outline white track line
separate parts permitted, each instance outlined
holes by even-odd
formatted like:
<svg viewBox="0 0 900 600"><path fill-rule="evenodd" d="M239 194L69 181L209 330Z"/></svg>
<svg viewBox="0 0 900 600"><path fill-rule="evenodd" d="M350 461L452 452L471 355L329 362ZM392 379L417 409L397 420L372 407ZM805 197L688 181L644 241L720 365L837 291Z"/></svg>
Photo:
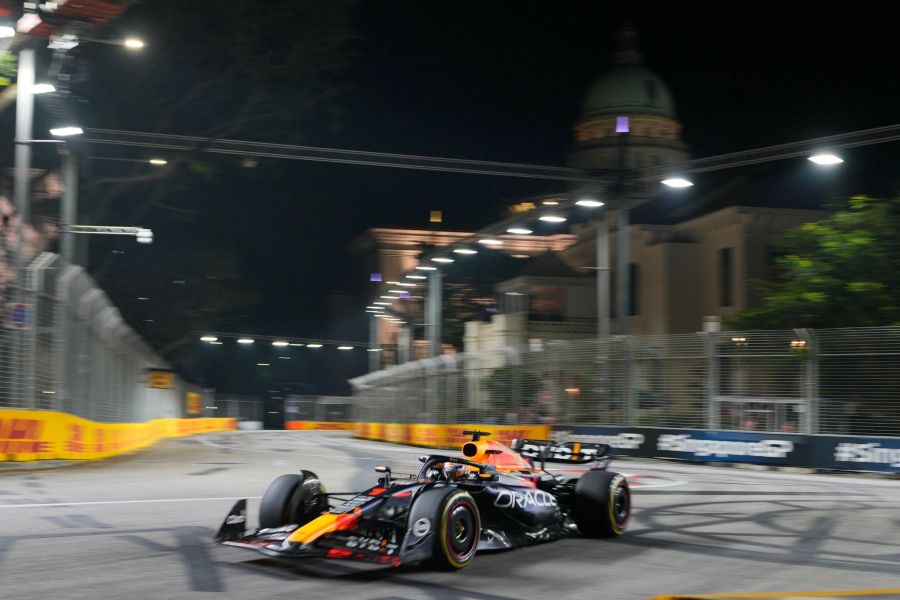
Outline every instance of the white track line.
<svg viewBox="0 0 900 600"><path fill-rule="evenodd" d="M101 505L131 504L148 503L182 502L203 501L222 501L227 500L234 501L244 499L259 499L263 496L249 496L245 497L229 497L207 498L154 499L136 500L101 501L81 502L41 503L27 504L0 504L0 509L7 508L25 508L48 507L78 506Z"/></svg>

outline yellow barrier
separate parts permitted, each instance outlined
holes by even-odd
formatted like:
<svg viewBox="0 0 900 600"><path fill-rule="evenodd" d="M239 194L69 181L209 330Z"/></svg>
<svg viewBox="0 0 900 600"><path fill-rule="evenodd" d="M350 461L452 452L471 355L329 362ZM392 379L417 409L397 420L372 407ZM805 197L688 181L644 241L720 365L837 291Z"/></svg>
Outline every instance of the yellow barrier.
<svg viewBox="0 0 900 600"><path fill-rule="evenodd" d="M345 422L330 422L308 421L287 421L285 424L285 429L290 430L351 430L353 427L353 423Z"/></svg>
<svg viewBox="0 0 900 600"><path fill-rule="evenodd" d="M98 423L65 413L46 411L31 411L0 409L0 461L29 461L55 459L91 460L105 458L145 447L162 438L236 429L236 420L227 418L159 419L143 423L113 424Z"/></svg>
<svg viewBox="0 0 900 600"><path fill-rule="evenodd" d="M474 430L488 431L492 434L491 438L507 444L516 438L549 439L551 432L550 425L497 425L475 424L450 425L428 424L363 423L354 423L352 427L354 437L373 440L394 442L411 445L435 447L457 448L472 437L463 434L463 431Z"/></svg>

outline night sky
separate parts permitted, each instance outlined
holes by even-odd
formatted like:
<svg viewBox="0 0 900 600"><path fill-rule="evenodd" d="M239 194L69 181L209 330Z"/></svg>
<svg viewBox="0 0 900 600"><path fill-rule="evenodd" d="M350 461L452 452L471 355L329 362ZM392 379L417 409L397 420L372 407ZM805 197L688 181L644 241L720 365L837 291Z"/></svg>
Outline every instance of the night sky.
<svg viewBox="0 0 900 600"><path fill-rule="evenodd" d="M615 32L627 20L639 29L646 64L670 84L692 154L698 157L898 122L900 83L891 19L874 7L864 11L827 10L818 15L772 3L749 14L668 8L623 12L613 3L474 3L366 2L357 10L356 25L361 34L356 65L346 77L349 88L339 102L344 113L340 131L309 132L310 143L347 148L563 165L584 93L608 65ZM447 229L481 227L499 218L505 205L525 195L560 190L561 184L490 177L424 173L386 169L285 163L286 179L303 190L300 199L278 204L277 218L302 215L297 237L289 242L291 250L262 245L257 252L309 283L308 306L321 306L324 291L350 287L340 249L369 226L426 226L429 209L442 209ZM855 191L884 192L884 173L896 173L897 144L858 151L858 156L880 160L879 181L864 181ZM257 281L275 295L284 282L261 269ZM849 158L846 173L859 165Z"/></svg>
<svg viewBox="0 0 900 600"><path fill-rule="evenodd" d="M372 0L359 3L353 11L352 65L342 76L329 113L291 133L289 141L332 147L563 166L584 93L608 65L617 30L626 22L637 27L646 65L669 84L692 156L698 157L895 123L900 119L900 88L893 13L886 2L848 8L759 3L750 6L647 3L646 9L615 2L388 2ZM366 286L346 249L349 243L371 226L427 227L428 210L443 210L446 229L480 228L502 217L505 205L533 194L560 191L566 186L552 182L286 161L224 172L207 194L214 209L205 213L193 236L239 252L242 284L259 294L258 306L238 324L244 331L276 335L366 337L361 303L354 323L333 323L335 294L365 297ZM898 144L848 151L842 171L814 184L818 194L896 192ZM184 32L156 32L158 45L154 48L154 10L172 2L146 2L123 18L122 29L152 28L145 35L160 66L174 58L159 38ZM98 85L113 85L133 68L121 60L94 74ZM772 189L760 191L781 206L793 205L775 177ZM197 25L194 43L225 44L209 30ZM167 240L166 227L156 227L156 244L190 244L190 236ZM774 169L776 174L788 172L797 190L808 186L787 163ZM283 132L263 129L249 139L280 141ZM704 208L696 204L684 206L664 205L682 217ZM152 247L133 252L137 260L153 261ZM138 322L137 308L123 305L124 316ZM157 85L175 86L160 73ZM292 102L289 88L283 101Z"/></svg>

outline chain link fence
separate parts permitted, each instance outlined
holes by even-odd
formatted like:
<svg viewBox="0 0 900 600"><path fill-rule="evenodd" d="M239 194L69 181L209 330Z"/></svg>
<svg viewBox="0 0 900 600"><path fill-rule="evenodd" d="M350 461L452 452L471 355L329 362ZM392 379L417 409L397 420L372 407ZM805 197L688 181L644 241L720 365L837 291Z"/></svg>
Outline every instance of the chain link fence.
<svg viewBox="0 0 900 600"><path fill-rule="evenodd" d="M82 268L64 263L59 255L45 252L41 254L0 289L0 302L3 308L3 322L0 328L0 408L57 410L100 422L143 422L151 419L182 416L186 392L200 392L173 375L167 378L169 387L149 388L148 379L150 371L170 372L171 368L126 324L120 313Z"/></svg>
<svg viewBox="0 0 900 600"><path fill-rule="evenodd" d="M285 418L289 421L313 421L348 422L354 419L353 409L355 405L354 399L349 396L287 395L285 399Z"/></svg>
<svg viewBox="0 0 900 600"><path fill-rule="evenodd" d="M662 336L615 336L608 339L546 342L526 350L507 348L489 353L448 355L408 363L353 379L356 419L366 422L492 423L497 424L534 423L644 426L782 432L900 436L900 327L705 333Z"/></svg>

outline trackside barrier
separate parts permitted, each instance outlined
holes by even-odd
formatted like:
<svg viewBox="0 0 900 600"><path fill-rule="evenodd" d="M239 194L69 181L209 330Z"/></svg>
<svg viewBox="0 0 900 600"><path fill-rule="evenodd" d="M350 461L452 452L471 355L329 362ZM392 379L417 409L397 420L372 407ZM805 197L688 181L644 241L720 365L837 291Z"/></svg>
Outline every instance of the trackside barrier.
<svg viewBox="0 0 900 600"><path fill-rule="evenodd" d="M65 413L50 411L0 410L0 462L13 461L30 461L56 459L75 460L92 460L105 458L146 447L163 438L178 437L204 433L236 429L236 419L206 418L184 419L173 418L159 419L143 423L111 424L94 422Z"/></svg>
<svg viewBox="0 0 900 600"><path fill-rule="evenodd" d="M711 430L597 426L559 426L553 437L558 440L610 444L613 455L659 458L670 458L699 462L722 462L801 467L826 470L869 471L900 473L900 438L883 437L780 434L763 432L744 432Z"/></svg>
<svg viewBox="0 0 900 600"><path fill-rule="evenodd" d="M309 421L287 421L285 424L285 429L290 430L318 430L322 431L327 430L353 430L354 423L343 422Z"/></svg>
<svg viewBox="0 0 900 600"><path fill-rule="evenodd" d="M371 440L384 441L420 446L451 448L458 448L472 437L462 432L469 430L478 430L491 432L491 438L507 444L517 438L550 439L552 428L548 425L519 425L515 426L501 425L471 424L448 425L434 424L361 423L353 423L352 427L354 437Z"/></svg>

